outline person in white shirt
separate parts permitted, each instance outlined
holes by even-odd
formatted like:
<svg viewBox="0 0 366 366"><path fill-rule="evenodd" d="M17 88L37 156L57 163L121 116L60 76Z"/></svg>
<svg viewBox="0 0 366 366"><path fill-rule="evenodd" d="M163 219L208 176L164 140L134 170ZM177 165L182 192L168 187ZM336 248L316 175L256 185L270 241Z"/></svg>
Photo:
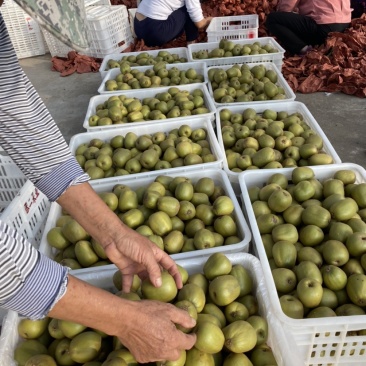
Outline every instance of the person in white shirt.
<svg viewBox="0 0 366 366"><path fill-rule="evenodd" d="M134 20L134 28L137 38L143 40L148 47L160 46L180 36L185 32L186 36L187 44L194 43L198 36L199 30L208 26L213 17L204 17L199 0L143 0L139 5Z"/></svg>

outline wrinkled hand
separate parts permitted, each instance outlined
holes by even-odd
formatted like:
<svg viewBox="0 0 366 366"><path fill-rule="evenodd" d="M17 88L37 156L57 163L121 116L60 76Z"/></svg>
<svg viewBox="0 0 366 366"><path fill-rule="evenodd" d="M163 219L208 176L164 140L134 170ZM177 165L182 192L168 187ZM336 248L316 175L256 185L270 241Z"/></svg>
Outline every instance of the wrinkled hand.
<svg viewBox="0 0 366 366"><path fill-rule="evenodd" d="M104 202L94 191L88 183L78 185L69 187L56 201L79 222L89 234L99 242L103 247L107 256L121 271L123 275L123 290L128 293L130 290L134 274L138 274L142 278L149 277L151 282L158 287L161 285L161 267L167 270L174 278L178 288L182 288L182 283L178 268L173 260L165 252L161 250L153 243L145 237L124 225L119 218Z"/></svg>
<svg viewBox="0 0 366 366"><path fill-rule="evenodd" d="M143 363L168 360L178 360L182 350L188 350L194 346L196 339L196 334L186 334L177 329L175 323L187 328L191 328L195 326L195 320L189 316L188 312L180 309L171 304L168 304L156 301L144 300L131 302L130 306L128 319L120 319L123 323L120 336L118 336L124 346L126 346L134 356L138 362Z"/></svg>
<svg viewBox="0 0 366 366"><path fill-rule="evenodd" d="M151 282L157 287L161 287L161 267L167 270L174 278L178 288L182 287L182 280L178 269L175 263L170 256L145 237L139 234L133 230L129 230L128 235L126 233L117 240L117 243L112 243L104 247L105 252L108 257L120 270L122 274L122 287L124 292L130 292L134 274L136 274L142 279L149 277Z"/></svg>

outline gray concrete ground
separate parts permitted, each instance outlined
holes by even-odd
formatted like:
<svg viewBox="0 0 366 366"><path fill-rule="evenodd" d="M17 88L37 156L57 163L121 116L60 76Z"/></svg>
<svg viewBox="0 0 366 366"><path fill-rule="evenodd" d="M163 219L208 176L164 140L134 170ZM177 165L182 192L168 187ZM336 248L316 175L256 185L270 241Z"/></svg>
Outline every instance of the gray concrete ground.
<svg viewBox="0 0 366 366"><path fill-rule="evenodd" d="M85 117L90 97L98 94L97 90L102 81L99 73L75 74L61 78L59 73L51 70L51 55L47 55L24 59L20 60L21 65L49 109L68 143L72 136L79 133L86 132L82 125ZM366 145L364 141L366 134L366 103L365 99L349 96L339 93L328 94L324 93L302 94L298 93L296 99L306 105L328 138L343 162L349 162L361 165L366 169Z"/></svg>

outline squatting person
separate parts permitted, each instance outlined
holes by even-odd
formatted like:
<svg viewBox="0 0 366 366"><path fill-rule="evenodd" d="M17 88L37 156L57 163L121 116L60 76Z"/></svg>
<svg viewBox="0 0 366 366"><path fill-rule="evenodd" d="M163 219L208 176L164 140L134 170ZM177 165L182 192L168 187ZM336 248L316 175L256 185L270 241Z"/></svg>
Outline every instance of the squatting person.
<svg viewBox="0 0 366 366"><path fill-rule="evenodd" d="M276 12L273 12L268 15L265 23L271 35L275 36L289 53L294 54L304 54L310 50L314 46L323 44L330 32L342 32L349 26L351 19L350 0L279 0Z"/></svg>
<svg viewBox="0 0 366 366"><path fill-rule="evenodd" d="M199 30L208 26L213 17L204 17L202 11L201 5L199 0L143 0L139 5L136 12L134 20L134 28L137 38L143 40L147 46L160 46L176 38L185 32L186 36L187 44L193 43L197 38L199 34Z"/></svg>

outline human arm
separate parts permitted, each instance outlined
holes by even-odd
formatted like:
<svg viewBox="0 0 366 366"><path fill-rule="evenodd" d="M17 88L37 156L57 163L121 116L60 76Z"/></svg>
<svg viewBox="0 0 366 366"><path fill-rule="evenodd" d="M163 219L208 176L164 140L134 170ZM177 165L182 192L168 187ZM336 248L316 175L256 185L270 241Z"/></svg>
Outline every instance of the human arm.
<svg viewBox="0 0 366 366"><path fill-rule="evenodd" d="M204 17L203 14L201 6L199 0L185 0L185 5L190 16L190 17L196 26L197 28L202 29L208 26L212 19L212 17Z"/></svg>
<svg viewBox="0 0 366 366"><path fill-rule="evenodd" d="M5 56L0 61L0 140L3 147L32 182L53 202L60 198L60 202L82 225L86 225L85 229L104 245L111 261L116 263L121 270L123 266L125 275L124 290L130 289L128 284L132 279L132 271L138 271L141 275L146 275L143 269L152 270L152 282L156 283L159 277L159 264L169 270L176 279L177 285L181 287L181 281L177 268L168 255L161 251L148 240L122 224L118 218L99 198L89 185L84 183L89 179L76 161L47 109L24 73L20 67L9 38L6 33L5 25L0 16L0 31L5 40L0 45L0 54Z"/></svg>
<svg viewBox="0 0 366 366"><path fill-rule="evenodd" d="M131 302L92 286L69 275L66 268L39 253L27 240L22 237L12 228L5 223L0 221L0 266L1 270L0 285L0 305L4 308L13 310L26 317L33 319L39 319L46 315L79 323L118 337L125 346L129 348L137 359L144 362L165 359L177 359L179 350L191 348L195 341L195 336L187 336L176 329L174 324L180 324L185 327L194 327L194 322L187 313L169 304L147 301Z"/></svg>
<svg viewBox="0 0 366 366"><path fill-rule="evenodd" d="M195 22L196 27L199 29L203 29L207 27L210 23L212 21L213 17L208 17L204 18L200 21L199 22Z"/></svg>
<svg viewBox="0 0 366 366"><path fill-rule="evenodd" d="M175 324L179 324L190 329L196 322L183 310L177 308L173 305L154 301L129 301L90 285L69 275L68 289L66 293L53 308L48 315L54 317L76 322L92 328L98 329L109 335L117 336L120 340L130 351L139 362L146 362L168 360L174 360L178 358L181 350L192 348L197 337L192 334L186 334L176 329ZM89 310L80 312L80 308Z"/></svg>
<svg viewBox="0 0 366 366"><path fill-rule="evenodd" d="M291 12L295 10L298 5L298 2L299 4L300 0L280 0L277 6L277 11L286 12Z"/></svg>
<svg viewBox="0 0 366 366"><path fill-rule="evenodd" d="M58 198L58 203L82 225L88 233L102 245L107 255L117 266L121 271L123 275L123 287L124 291L129 291L133 278L133 274L139 274L142 278L146 277L148 272L152 283L159 286L161 277L161 273L159 265L168 270L175 280L179 289L182 285L181 278L177 267L175 263L168 254L161 250L153 243L145 237L124 225L120 219L110 210L93 190L89 184L85 183L80 185L71 187L62 195Z"/></svg>
<svg viewBox="0 0 366 366"><path fill-rule="evenodd" d="M177 358L177 350L193 347L195 336L188 337L173 329L174 322L189 327L194 325L188 314L168 304L153 305L149 302L131 303L124 300L111 299L107 292L88 286L86 291L80 284L74 286L75 279L67 275L67 269L41 254L5 222L0 222L0 305L5 308L14 310L27 317L38 319L47 315L82 323L117 335L135 354L138 359L145 360ZM65 191L65 197L73 198L66 191L78 195L78 188L89 187L85 182L89 179L82 171L68 149L66 144L43 103L20 67L0 13L0 109L0 143L18 164L23 171L47 196L51 200L57 200ZM145 258L141 251L135 252L137 260ZM106 221L114 215L110 210L105 218ZM96 196L95 192L90 192L92 204ZM100 201L92 206L98 209ZM139 355L146 350L149 354ZM95 300L97 305L92 305Z"/></svg>

